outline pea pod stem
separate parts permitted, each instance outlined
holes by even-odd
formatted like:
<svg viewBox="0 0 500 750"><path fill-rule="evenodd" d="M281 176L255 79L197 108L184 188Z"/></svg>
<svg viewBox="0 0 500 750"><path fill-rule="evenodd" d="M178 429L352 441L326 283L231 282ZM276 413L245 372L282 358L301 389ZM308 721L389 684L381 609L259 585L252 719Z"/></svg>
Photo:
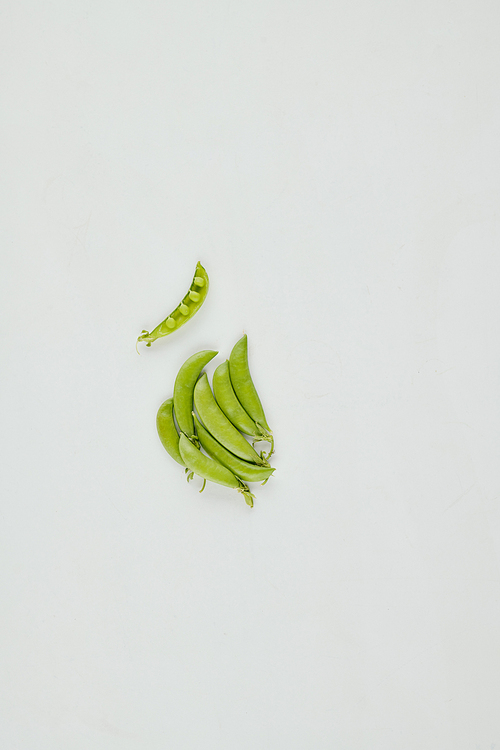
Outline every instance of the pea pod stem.
<svg viewBox="0 0 500 750"><path fill-rule="evenodd" d="M263 451L260 452L260 456L265 460L268 461L270 457L274 454L274 438L272 433L264 435L266 436L259 437L252 441L252 447L254 447L256 443L261 442L270 442L270 450L267 454Z"/></svg>

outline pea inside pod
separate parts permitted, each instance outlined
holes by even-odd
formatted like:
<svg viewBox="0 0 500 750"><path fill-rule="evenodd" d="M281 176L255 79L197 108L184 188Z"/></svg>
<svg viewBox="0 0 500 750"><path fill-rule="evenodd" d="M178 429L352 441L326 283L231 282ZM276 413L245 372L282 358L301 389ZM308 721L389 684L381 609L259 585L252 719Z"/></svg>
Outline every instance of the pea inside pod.
<svg viewBox="0 0 500 750"><path fill-rule="evenodd" d="M137 344L144 341L150 347L152 342L159 338L170 334L177 330L195 315L202 305L208 293L209 283L208 274L199 261L196 268L193 280L188 292L174 311L168 316L155 328L150 332L144 330L137 340Z"/></svg>

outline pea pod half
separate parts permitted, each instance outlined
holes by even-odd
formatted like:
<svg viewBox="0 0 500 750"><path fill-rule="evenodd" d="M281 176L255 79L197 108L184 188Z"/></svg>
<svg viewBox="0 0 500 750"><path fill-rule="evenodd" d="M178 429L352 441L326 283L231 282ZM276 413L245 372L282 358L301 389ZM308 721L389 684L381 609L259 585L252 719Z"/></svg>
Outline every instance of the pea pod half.
<svg viewBox="0 0 500 750"><path fill-rule="evenodd" d="M137 343L145 341L147 346L151 346L152 342L161 337L167 336L177 330L195 315L202 305L207 295L209 286L209 279L206 271L199 261L196 267L194 278L189 290L182 301L172 313L154 329L150 333L144 329L138 338Z"/></svg>

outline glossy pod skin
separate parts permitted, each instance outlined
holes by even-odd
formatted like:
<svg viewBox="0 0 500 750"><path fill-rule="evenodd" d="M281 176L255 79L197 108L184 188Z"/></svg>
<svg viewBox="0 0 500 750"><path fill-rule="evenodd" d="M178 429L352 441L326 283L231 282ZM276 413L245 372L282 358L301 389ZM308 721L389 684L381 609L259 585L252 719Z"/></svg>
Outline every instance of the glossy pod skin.
<svg viewBox="0 0 500 750"><path fill-rule="evenodd" d="M231 423L218 406L212 393L206 373L200 377L194 388L194 404L201 421L210 434L221 444L238 457L261 466L270 466L267 462L259 456L243 436Z"/></svg>
<svg viewBox="0 0 500 750"><path fill-rule="evenodd" d="M253 496L248 487L243 483L228 469L217 461L205 455L183 434L180 434L179 447L181 456L188 469L204 479L219 484L236 489L243 494L246 503L253 508Z"/></svg>
<svg viewBox="0 0 500 750"><path fill-rule="evenodd" d="M242 432L257 439L260 434L258 426L242 407L236 396L230 379L229 370L229 363L227 359L226 361L219 365L214 372L212 381L214 396L220 408L232 423L236 427Z"/></svg>
<svg viewBox="0 0 500 750"><path fill-rule="evenodd" d="M181 302L174 311L151 332L143 331L141 336L138 337L137 342L146 342L146 346L151 346L152 342L161 337L167 336L177 330L195 315L202 305L205 300L208 293L209 283L208 273L198 261L193 280L189 290Z"/></svg>
<svg viewBox="0 0 500 750"><path fill-rule="evenodd" d="M259 467L254 464L244 461L231 453L212 436L203 426L194 415L195 427L201 446L211 458L216 460L231 471L237 477L248 482L266 482L275 470L274 468Z"/></svg>
<svg viewBox="0 0 500 750"><path fill-rule="evenodd" d="M252 380L248 364L247 341L246 333L234 346L229 358L229 369L230 377L236 396L244 409L262 431L271 434L271 431L267 422L261 402Z"/></svg>
<svg viewBox="0 0 500 750"><path fill-rule="evenodd" d="M208 362L216 356L218 352L211 350L204 350L193 355L187 359L181 367L176 378L174 386L174 394L173 398L175 414L180 431L186 434L189 438L194 437L194 426L192 414L193 408L193 394L196 382L201 372Z"/></svg>
<svg viewBox="0 0 500 750"><path fill-rule="evenodd" d="M174 460L181 465L185 466L179 450L179 436L174 422L173 413L173 399L169 398L161 405L157 413L156 424L159 437L165 449Z"/></svg>

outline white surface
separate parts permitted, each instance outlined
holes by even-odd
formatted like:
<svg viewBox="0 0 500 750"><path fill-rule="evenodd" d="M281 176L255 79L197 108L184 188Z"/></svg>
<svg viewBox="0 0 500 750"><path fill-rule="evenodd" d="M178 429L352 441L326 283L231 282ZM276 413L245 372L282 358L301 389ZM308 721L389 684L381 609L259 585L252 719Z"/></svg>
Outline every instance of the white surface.
<svg viewBox="0 0 500 750"><path fill-rule="evenodd" d="M481 0L408 2L60 2L10 2L3 12L2 239L2 516L1 737L8 750L304 750L490 750L500 747L499 619L500 479L499 473L500 103L499 5ZM164 452L155 433L155 414L185 358L201 348L218 348L221 362L244 329L248 333L252 371L277 439L276 476L258 494L253 512L233 491L211 485L201 496ZM160 322L186 291L199 258L211 274L211 290L204 308L182 331L136 354L135 337Z"/></svg>

